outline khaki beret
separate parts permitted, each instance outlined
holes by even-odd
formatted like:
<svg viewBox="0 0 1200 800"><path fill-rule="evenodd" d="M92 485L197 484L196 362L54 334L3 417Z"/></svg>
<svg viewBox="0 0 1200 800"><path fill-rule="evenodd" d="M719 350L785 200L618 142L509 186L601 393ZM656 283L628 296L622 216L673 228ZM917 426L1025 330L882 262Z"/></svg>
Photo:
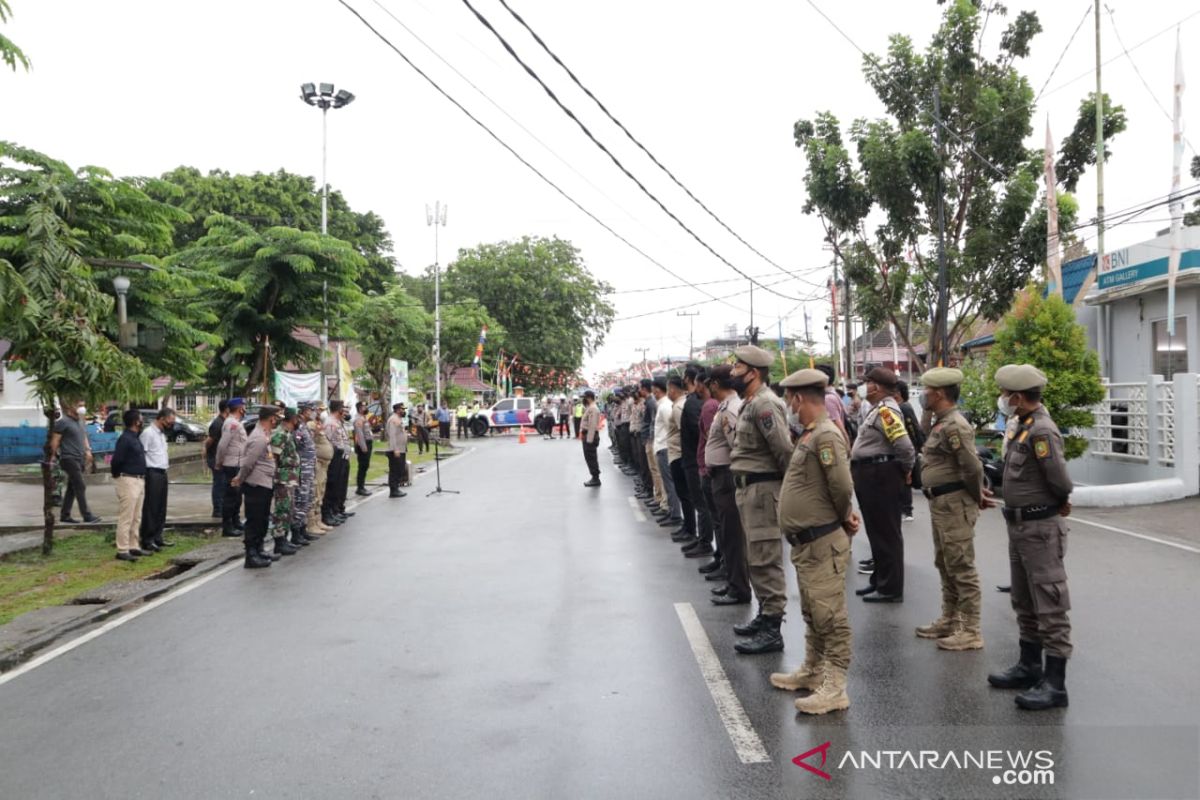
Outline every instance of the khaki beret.
<svg viewBox="0 0 1200 800"><path fill-rule="evenodd" d="M896 386L898 382L898 378L892 370L882 367L875 367L866 374L865 379L885 386L892 387Z"/></svg>
<svg viewBox="0 0 1200 800"><path fill-rule="evenodd" d="M928 370L923 374L922 379L923 385L935 388L942 388L961 384L965 378L961 369L945 367L937 367Z"/></svg>
<svg viewBox="0 0 1200 800"><path fill-rule="evenodd" d="M995 381L1000 388L1009 391L1025 391L1033 389L1039 389L1045 386L1047 382L1047 378L1044 373L1034 366L1026 364L1018 365L1004 365L997 370L994 376Z"/></svg>
<svg viewBox="0 0 1200 800"><path fill-rule="evenodd" d="M762 368L768 368L774 363L774 358L771 353L761 348L754 345L745 345L735 348L734 355L737 360L745 363L753 367Z"/></svg>
<svg viewBox="0 0 1200 800"><path fill-rule="evenodd" d="M814 387L824 389L828 384L828 379L824 372L817 369L803 369L792 373L779 382L781 387L788 388L793 388Z"/></svg>

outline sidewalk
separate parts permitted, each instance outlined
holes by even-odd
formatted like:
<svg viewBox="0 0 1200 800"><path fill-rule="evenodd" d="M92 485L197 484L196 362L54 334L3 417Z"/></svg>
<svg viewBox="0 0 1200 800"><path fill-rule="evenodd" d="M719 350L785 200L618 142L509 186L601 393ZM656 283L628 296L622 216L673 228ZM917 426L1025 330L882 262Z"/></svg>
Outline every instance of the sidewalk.
<svg viewBox="0 0 1200 800"><path fill-rule="evenodd" d="M21 482L1 481L0 486L0 532L19 530L23 531L40 530L43 525L43 487L38 484ZM168 491L167 524L219 525L219 521L211 518L211 486L202 484L170 483ZM101 482L87 486L87 498L90 510L104 519L102 526L111 527L116 524L118 505L114 484ZM73 517L80 520L81 516L77 504L70 510ZM77 527L56 522L56 530ZM61 508L55 507L56 520Z"/></svg>

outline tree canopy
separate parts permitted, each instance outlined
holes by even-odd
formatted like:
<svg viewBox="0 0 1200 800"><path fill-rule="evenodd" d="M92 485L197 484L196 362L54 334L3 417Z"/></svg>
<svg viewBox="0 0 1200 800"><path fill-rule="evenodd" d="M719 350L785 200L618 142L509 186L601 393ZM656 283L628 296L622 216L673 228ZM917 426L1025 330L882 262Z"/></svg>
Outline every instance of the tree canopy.
<svg viewBox="0 0 1200 800"><path fill-rule="evenodd" d="M827 111L795 123L793 134L806 159L807 213L819 215L855 290L854 308L873 327L891 321L904 337L908 319L925 320L936 314L938 277L937 208L939 172L944 182L945 248L948 278L948 337L952 347L978 317L997 320L1045 257L1045 210L1037 205L1043 154L1022 144L1032 131L1035 96L1027 80L1014 65L1029 54L1031 41L1042 28L1034 12L1020 12L1001 34L997 53L985 56L980 46L981 8L970 0L949 0L940 27L922 53L908 36L892 35L886 56L864 55L863 74L888 113L883 119L855 119L844 132L840 121ZM1081 105L1080 122L1062 144L1060 184L1072 188L1085 167L1093 161L1094 97ZM1106 101L1105 140L1125 129L1124 111ZM1060 201L1060 228L1070 230L1077 205L1066 197ZM939 337L933 336L929 347L931 365L941 358ZM934 93L940 103L940 127L933 117ZM1007 13L998 2L988 12L996 17Z"/></svg>
<svg viewBox="0 0 1200 800"><path fill-rule="evenodd" d="M408 361L411 369L428 358L433 328L432 316L400 286L394 286L384 294L367 297L350 317L348 325L356 332L356 342L364 360L364 367L381 394L386 394L389 386L389 360L394 357Z"/></svg>
<svg viewBox="0 0 1200 800"><path fill-rule="evenodd" d="M16 44L0 32L0 58L15 72L19 65L26 70L30 69L31 64L28 58ZM0 0L0 22L7 22L12 13L7 0Z"/></svg>

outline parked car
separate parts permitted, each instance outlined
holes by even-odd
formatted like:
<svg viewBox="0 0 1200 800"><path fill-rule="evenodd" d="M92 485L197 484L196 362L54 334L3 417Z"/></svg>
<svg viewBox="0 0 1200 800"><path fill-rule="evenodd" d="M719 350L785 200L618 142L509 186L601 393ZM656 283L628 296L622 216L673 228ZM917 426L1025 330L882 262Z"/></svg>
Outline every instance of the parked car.
<svg viewBox="0 0 1200 800"><path fill-rule="evenodd" d="M201 441L207 436L207 426L195 421L176 414L174 426L166 433L168 441L179 443L196 442ZM104 426L105 430L117 431L124 428L122 418L124 411L114 411L109 413ZM159 409L139 409L143 422L143 427L150 425L158 417Z"/></svg>
<svg viewBox="0 0 1200 800"><path fill-rule="evenodd" d="M515 427L533 425L537 413L533 398L529 397L511 397L502 399L491 406L472 415L468 424L470 432L477 437L486 436L491 429L508 429Z"/></svg>

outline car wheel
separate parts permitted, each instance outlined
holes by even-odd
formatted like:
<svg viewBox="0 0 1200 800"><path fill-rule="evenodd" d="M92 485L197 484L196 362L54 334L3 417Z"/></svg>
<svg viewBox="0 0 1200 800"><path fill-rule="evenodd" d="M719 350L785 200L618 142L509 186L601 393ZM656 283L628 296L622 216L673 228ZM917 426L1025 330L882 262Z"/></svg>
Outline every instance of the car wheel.
<svg viewBox="0 0 1200 800"><path fill-rule="evenodd" d="M471 433L476 437L483 437L487 435L489 426L487 421L479 416L470 421L469 426Z"/></svg>

